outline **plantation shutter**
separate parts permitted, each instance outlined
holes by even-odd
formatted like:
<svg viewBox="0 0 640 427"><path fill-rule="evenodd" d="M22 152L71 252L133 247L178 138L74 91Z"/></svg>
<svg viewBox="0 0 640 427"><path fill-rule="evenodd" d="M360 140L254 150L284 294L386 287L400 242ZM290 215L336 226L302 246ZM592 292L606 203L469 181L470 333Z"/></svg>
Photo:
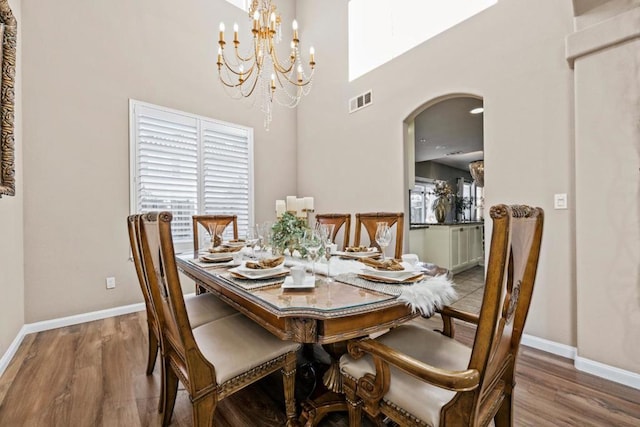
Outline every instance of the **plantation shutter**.
<svg viewBox="0 0 640 427"><path fill-rule="evenodd" d="M253 182L252 133L251 129L138 102L131 100L131 154L132 188L131 199L132 213L167 210L173 213L172 230L174 242L177 250L189 249L193 238L192 214L237 214L239 234L243 236L252 220ZM231 226L226 230L225 237L231 237L232 231Z"/></svg>
<svg viewBox="0 0 640 427"><path fill-rule="evenodd" d="M214 122L202 121L201 126L203 170L203 206L205 214L236 214L238 218L238 229L241 236L245 234L249 224L249 207L251 198L250 173L252 169L249 142L249 131L245 128L238 128ZM226 231L231 232L230 228Z"/></svg>

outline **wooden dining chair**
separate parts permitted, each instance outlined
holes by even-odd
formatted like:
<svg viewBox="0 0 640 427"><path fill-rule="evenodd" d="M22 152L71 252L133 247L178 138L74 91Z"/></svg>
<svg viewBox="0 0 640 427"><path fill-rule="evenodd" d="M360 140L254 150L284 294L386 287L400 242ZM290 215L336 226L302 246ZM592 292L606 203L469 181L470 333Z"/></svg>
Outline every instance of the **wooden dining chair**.
<svg viewBox="0 0 640 427"><path fill-rule="evenodd" d="M522 333L529 309L539 258L543 226L543 209L519 205L515 206L498 205L491 208L493 230L483 300L479 316L452 309L442 311L446 317L457 317L476 324L477 328L472 348L466 346L448 336L432 331L422 324L414 323L402 325L376 339L353 341L348 344L349 353L343 356L340 363L349 410L350 426L360 426L361 410L376 418L387 417L402 426L486 426L494 419L496 427L513 425L513 400L515 367Z"/></svg>
<svg viewBox="0 0 640 427"><path fill-rule="evenodd" d="M233 239L238 239L238 234L237 215L192 215L193 229L193 238L194 252L199 251L199 223L205 230L209 231L209 224L215 224L224 230L229 224L232 224L233 230Z"/></svg>
<svg viewBox="0 0 640 427"><path fill-rule="evenodd" d="M162 366L166 381L163 396L162 426L169 425L172 416L179 382L183 383L192 406L193 426L213 426L213 417L219 401L252 383L278 370L282 371L283 377L287 425L295 425L295 412L294 385L298 344L279 339L250 319L239 313L214 321L192 329L181 288L175 258L171 230L171 212L151 212L141 216L141 249L152 302L155 308L161 333Z"/></svg>
<svg viewBox="0 0 640 427"><path fill-rule="evenodd" d="M331 241L335 243L337 235L340 229L344 226L342 237L342 251L349 245L350 236L351 214L326 213L328 214L317 214L315 217L317 223L324 224L330 224L334 225L333 234L332 232Z"/></svg>
<svg viewBox="0 0 640 427"><path fill-rule="evenodd" d="M370 246L380 248L375 239L377 227L377 223L382 222L386 222L391 227L396 224L394 258L401 258L403 250L404 216L403 212L395 213L376 212L378 213L356 213L355 227L354 246L361 246L361 230L364 226L370 241Z"/></svg>
<svg viewBox="0 0 640 427"><path fill-rule="evenodd" d="M160 344L160 335L157 317L153 307L148 282L141 256L140 227L140 214L129 216L127 221L129 238L133 261L145 304L148 330L148 356L146 372L148 376L153 372ZM190 321L190 326L194 328L209 322L238 312L229 305L221 301L215 296L211 294L204 294L198 296L192 295L185 297L185 305Z"/></svg>

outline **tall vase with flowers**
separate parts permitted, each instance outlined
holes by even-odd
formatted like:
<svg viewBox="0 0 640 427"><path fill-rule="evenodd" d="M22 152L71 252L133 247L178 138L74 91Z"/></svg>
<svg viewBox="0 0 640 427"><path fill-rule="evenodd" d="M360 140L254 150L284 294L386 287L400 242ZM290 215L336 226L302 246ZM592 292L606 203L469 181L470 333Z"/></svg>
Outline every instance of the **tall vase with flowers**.
<svg viewBox="0 0 640 427"><path fill-rule="evenodd" d="M451 200L453 196L453 191L449 184L445 181L436 181L433 193L435 196L432 206L436 219L438 223L443 223L451 207Z"/></svg>

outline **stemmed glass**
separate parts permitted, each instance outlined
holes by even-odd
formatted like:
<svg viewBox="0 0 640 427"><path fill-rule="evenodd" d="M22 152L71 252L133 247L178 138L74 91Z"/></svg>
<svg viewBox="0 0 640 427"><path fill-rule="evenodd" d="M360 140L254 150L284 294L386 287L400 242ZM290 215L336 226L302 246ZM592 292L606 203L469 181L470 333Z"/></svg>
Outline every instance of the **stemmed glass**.
<svg viewBox="0 0 640 427"><path fill-rule="evenodd" d="M211 239L211 243L210 248L212 249L222 244L222 234L225 227L216 223L217 222L213 222L208 224L208 229Z"/></svg>
<svg viewBox="0 0 640 427"><path fill-rule="evenodd" d="M390 244L392 237L391 230L387 222L378 222L375 237L376 242L380 246L382 254L382 260L385 261L385 248Z"/></svg>
<svg viewBox="0 0 640 427"><path fill-rule="evenodd" d="M322 240L322 246L323 244L325 258L327 261L327 277L326 282L331 282L330 267L331 256L332 238L333 232L335 225L333 224L325 224L317 223L316 227Z"/></svg>
<svg viewBox="0 0 640 427"><path fill-rule="evenodd" d="M307 250L307 253L312 262L311 271L314 278L314 284L315 282L315 262L318 256L320 248L322 247L323 241L317 230L306 230L303 236L301 243L303 247Z"/></svg>
<svg viewBox="0 0 640 427"><path fill-rule="evenodd" d="M248 227L247 232L246 230L245 243L246 247L252 248L251 249L251 257L255 259L255 247L257 243L258 243L260 239L259 234L256 229L255 227Z"/></svg>
<svg viewBox="0 0 640 427"><path fill-rule="evenodd" d="M265 221L259 228L261 229L259 233L261 237L260 247L265 254L266 255L271 247L272 235L272 231L273 223L270 221Z"/></svg>

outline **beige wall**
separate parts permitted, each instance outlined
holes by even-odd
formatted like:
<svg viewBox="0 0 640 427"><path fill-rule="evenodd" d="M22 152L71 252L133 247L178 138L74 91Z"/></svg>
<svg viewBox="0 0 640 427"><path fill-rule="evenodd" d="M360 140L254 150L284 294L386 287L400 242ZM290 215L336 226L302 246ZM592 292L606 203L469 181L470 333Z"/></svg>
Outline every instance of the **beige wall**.
<svg viewBox="0 0 640 427"><path fill-rule="evenodd" d="M568 40L570 54L581 52L575 60L576 126L576 203L578 356L630 371L640 373L640 188L638 176L640 169L640 27L640 2L633 11L621 8L616 18L602 22L578 32ZM611 45L609 40L628 39L631 35L636 39Z"/></svg>
<svg viewBox="0 0 640 427"><path fill-rule="evenodd" d="M263 129L261 113L229 98L219 85L216 64L218 23L224 20L230 29L234 21L247 25L246 13L222 0L190 0L177 2L168 0L104 1L64 0L52 2L25 0L23 4L24 90L24 118L29 124L24 131L25 205L25 314L27 323L143 301L129 260L125 217L129 214L129 165L128 98L135 99L252 127L255 131L256 220L263 221L273 216L274 200L296 192L295 111L278 107L269 133ZM293 18L294 2L278 1L286 23ZM105 290L106 276L116 276L117 289Z"/></svg>
<svg viewBox="0 0 640 427"><path fill-rule="evenodd" d="M321 2L301 2L298 7L302 20L315 22L305 36L316 43L318 67L313 94L300 105L298 117L299 190L316 197L317 211L405 211L405 168L403 148L403 121L428 101L450 93L473 94L484 97L485 164L486 204L523 202L543 207L546 212L544 245L527 333L571 346L576 345L573 227L573 210L553 210L553 194L566 192L573 201L572 73L564 58L564 39L573 29L571 1L541 0L532 8L530 0L503 0L493 7L352 82L347 82L347 1L329 0ZM369 89L373 90L373 104L351 115L347 112L348 99Z"/></svg>
<svg viewBox="0 0 640 427"><path fill-rule="evenodd" d="M22 68L21 51L22 44L21 23L21 0L10 0L9 4L18 22L15 99L15 129L16 157L15 162L16 196L3 196L0 200L0 220L2 224L2 235L0 249L0 358L4 354L24 323L24 298L23 251L23 193L23 167L22 104L21 100L22 88L22 81L21 72Z"/></svg>

